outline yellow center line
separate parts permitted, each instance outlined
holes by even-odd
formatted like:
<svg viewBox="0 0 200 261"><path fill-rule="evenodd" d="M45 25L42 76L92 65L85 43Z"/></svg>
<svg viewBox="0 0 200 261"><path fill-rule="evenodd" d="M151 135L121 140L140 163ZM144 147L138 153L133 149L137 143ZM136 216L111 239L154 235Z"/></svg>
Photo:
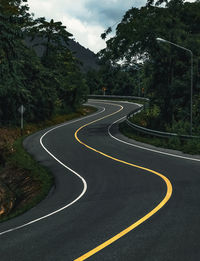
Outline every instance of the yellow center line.
<svg viewBox="0 0 200 261"><path fill-rule="evenodd" d="M172 194L172 185L168 178L166 177L162 174L153 170L140 166L133 164L117 158L113 157L98 150L92 147L91 147L83 142L78 138L78 132L80 132L83 128L113 115L123 110L122 106L116 104L112 104L112 105L116 105L122 107L117 111L101 118L93 121L80 127L75 133L75 137L78 142L89 149L95 151L95 152L113 160L133 167L136 168L141 169L154 174L158 176L163 179L166 184L167 188L167 191L165 196L161 202L152 210L143 217L134 223L130 226L111 238L85 254L78 258L73 261L82 261L87 259L98 252L119 239L134 229L154 215L157 212L168 202Z"/></svg>

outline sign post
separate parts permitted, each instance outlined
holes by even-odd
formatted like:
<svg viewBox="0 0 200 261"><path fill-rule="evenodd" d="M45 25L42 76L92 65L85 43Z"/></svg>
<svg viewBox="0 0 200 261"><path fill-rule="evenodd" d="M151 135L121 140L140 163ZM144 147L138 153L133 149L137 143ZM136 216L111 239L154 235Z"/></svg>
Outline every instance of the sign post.
<svg viewBox="0 0 200 261"><path fill-rule="evenodd" d="M106 87L102 87L103 94L105 97L105 91L108 89Z"/></svg>
<svg viewBox="0 0 200 261"><path fill-rule="evenodd" d="M22 105L21 105L18 110L18 111L21 115L21 136L23 136L24 122L23 115L25 111L25 107Z"/></svg>

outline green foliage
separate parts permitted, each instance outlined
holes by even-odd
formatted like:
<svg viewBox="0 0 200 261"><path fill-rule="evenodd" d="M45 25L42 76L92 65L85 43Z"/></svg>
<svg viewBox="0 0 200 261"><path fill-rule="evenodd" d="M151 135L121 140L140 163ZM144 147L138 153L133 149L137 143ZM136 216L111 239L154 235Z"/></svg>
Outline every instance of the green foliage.
<svg viewBox="0 0 200 261"><path fill-rule="evenodd" d="M112 32L112 28L110 26L102 35L101 33L101 37L104 41L105 40L107 35Z"/></svg>
<svg viewBox="0 0 200 261"><path fill-rule="evenodd" d="M143 88L141 86L140 80L138 76L138 71L134 69L134 68L130 70L117 64L113 65L108 62L102 62L99 71L89 71L87 74L87 86L88 84L90 90L90 94L103 94L103 92L102 88L106 88L106 94L115 95L131 95L138 96L139 90L139 88Z"/></svg>
<svg viewBox="0 0 200 261"><path fill-rule="evenodd" d="M26 31L27 35L31 36L32 40L37 37L38 37L43 40L41 44L45 47L45 51L43 57L43 62L49 66L50 66L53 61L52 62L52 57L54 57L54 53L56 52L66 51L66 47L68 43L69 39L69 37L74 36L67 31L66 30L66 26L63 26L61 22L55 22L52 18L50 22L49 22L43 17L37 19L33 21L32 26L29 27Z"/></svg>
<svg viewBox="0 0 200 261"><path fill-rule="evenodd" d="M160 114L160 108L156 105L154 104L150 109L146 110L146 113L148 118L158 118Z"/></svg>
<svg viewBox="0 0 200 261"><path fill-rule="evenodd" d="M113 63L121 61L131 65L139 60L143 62L143 75L142 84L145 90L145 94L151 99L152 104L156 104L160 108L159 125L163 127L166 124L171 126L174 122L190 120L190 86L191 76L190 72L191 66L191 58L189 52L166 43L156 41L157 36L182 46L193 51L194 57L194 72L193 76L194 84L193 88L194 94L194 126L197 129L200 124L199 104L198 99L200 82L199 71L200 49L199 47L200 43L200 2L198 1L191 3L180 0L175 0L167 1L163 0L157 1L149 0L146 6L139 8L133 8L127 11L121 22L117 27L116 36L107 41L107 48L98 53L102 59L106 59Z"/></svg>
<svg viewBox="0 0 200 261"><path fill-rule="evenodd" d="M52 175L47 168L41 166L27 153L23 147L22 140L20 137L20 133L19 128L15 128L0 128L0 182L1 189L3 183L7 188L5 195L1 200L4 204L8 202L9 211L0 218L0 222L21 214L34 206L46 196L52 186L54 180ZM87 115L96 111L95 107L83 106L75 112L62 115L55 115L48 120L37 123L27 124L25 126L25 133L30 135L30 134L45 128L58 124L83 116ZM14 204L14 208L10 205L12 200Z"/></svg>
<svg viewBox="0 0 200 261"><path fill-rule="evenodd" d="M200 139L187 140L185 141L181 140L177 137L169 138L161 138L135 131L124 122L119 124L119 128L120 130L124 135L137 141L153 145L154 146L159 147L176 150L182 151L182 152L190 154L200 154Z"/></svg>
<svg viewBox="0 0 200 261"><path fill-rule="evenodd" d="M131 120L132 122L144 127L152 129L157 129L160 114L160 110L158 106L157 105L153 105L153 106L149 108L144 110L141 112L134 115Z"/></svg>
<svg viewBox="0 0 200 261"><path fill-rule="evenodd" d="M187 141L183 147L182 151L186 153L195 154L200 154L200 141L198 140L199 141L195 140L190 140L192 141Z"/></svg>
<svg viewBox="0 0 200 261"><path fill-rule="evenodd" d="M53 18L49 23L43 18L34 19L28 12L29 8L26 4L27 0L20 0L6 1L2 0L0 4L0 27L1 31L0 38L0 75L1 79L0 88L0 125L11 123L18 124L19 117L18 109L22 103L26 109L26 117L31 121L37 121L47 119L53 115L58 109L62 109L63 112L76 110L85 100L87 93L87 86L83 76L80 71L80 63L74 57L67 47L68 40L73 35L66 31L66 27L60 22L54 22ZM34 51L26 47L23 38L30 35L32 39L40 37L45 48L44 56L41 59L37 57ZM57 101L62 102L57 109Z"/></svg>
<svg viewBox="0 0 200 261"><path fill-rule="evenodd" d="M87 87L84 80L84 76L80 70L80 63L73 55L69 50L67 46L69 38L73 35L66 31L66 27L60 22L54 22L53 18L49 23L44 18L40 18L35 21L35 23L31 29L29 29L29 34L31 34L33 40L35 37L39 37L43 40L43 44L45 48L45 51L42 58L42 62L51 77L51 87L55 89L56 95L52 95L49 97L54 97L54 103L58 102L59 106L57 109L60 113L63 112L76 110L85 100L85 96L87 95Z"/></svg>
<svg viewBox="0 0 200 261"><path fill-rule="evenodd" d="M26 203L21 205L20 207L16 206L11 213L7 216L0 219L0 223L1 222L14 217L18 215L23 213L33 207L41 201L47 195L49 191L52 186L54 179L52 175L47 168L43 167L32 158L24 149L22 143L22 137L15 142L14 147L15 153L10 156L9 161L9 166L19 172L27 172L26 179L28 180L26 183L26 190L28 185L32 191L34 186L38 187L37 192L31 199L23 198ZM18 184L13 184L12 183L14 195L16 200L22 200L25 193L22 186L18 180ZM17 181L12 181L14 183ZM17 187L14 189L15 185ZM31 187L32 184L32 189Z"/></svg>
<svg viewBox="0 0 200 261"><path fill-rule="evenodd" d="M179 121L173 121L171 125L170 126L166 126L166 131L173 133L176 133L180 135L187 135L189 133L190 129L190 123L186 121L181 121L181 120Z"/></svg>

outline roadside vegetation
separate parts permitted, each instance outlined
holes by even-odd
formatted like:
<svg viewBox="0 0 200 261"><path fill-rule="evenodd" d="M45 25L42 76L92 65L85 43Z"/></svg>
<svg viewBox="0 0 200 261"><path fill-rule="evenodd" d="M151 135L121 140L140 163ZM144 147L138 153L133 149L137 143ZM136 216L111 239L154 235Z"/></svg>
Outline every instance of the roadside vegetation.
<svg viewBox="0 0 200 261"><path fill-rule="evenodd" d="M66 26L63 26L61 22L57 22L52 19L49 23L45 18L40 18L34 19L33 15L29 13L29 8L26 4L27 0L1 0L0 7L0 29L1 27L0 41L0 125L13 125L18 123L18 108L23 104L26 109L26 114L30 122L39 122L50 118L56 113L66 113L72 112L79 108L86 99L88 93L88 89L85 78L81 71L80 63L68 48L68 41L73 35L66 30ZM34 49L38 47L34 41L40 38L41 53L38 57ZM31 46L27 46L27 38Z"/></svg>
<svg viewBox="0 0 200 261"><path fill-rule="evenodd" d="M126 136L141 142L153 145L159 147L182 151L182 152L190 154L200 154L200 128L194 123L193 130L193 134L199 137L199 138L188 139L184 139L178 136L176 137L158 137L138 131L128 126L126 122L120 124L120 131ZM140 112L133 115L129 120L133 123L137 125L148 129L160 131L164 132L175 133L179 135L188 135L190 128L189 122L185 122L179 121L178 123L172 124L172 126L165 125L162 129L159 123L160 119L159 120L159 115L160 111L158 106L154 105L152 107L146 108Z"/></svg>
<svg viewBox="0 0 200 261"><path fill-rule="evenodd" d="M137 131L132 128L125 122L122 123L120 123L119 128L120 132L124 135L130 138L140 142L152 145L158 147L175 150L184 152L185 153L193 155L200 155L200 139L196 140L197 139L188 140L184 140L177 137L167 138L161 138L146 134Z"/></svg>
<svg viewBox="0 0 200 261"><path fill-rule="evenodd" d="M200 1L195 1L191 3L181 0L172 0L168 1L162 0L156 1L152 0L148 0L146 5L140 8L132 8L126 12L122 20L117 27L115 36L106 41L107 47L99 53L101 60L112 67L112 70L107 70L107 75L113 75L119 66L119 62L122 63L121 68L123 72L128 71L132 71L131 75L135 80L130 80L132 87L128 88L130 93L133 93L140 89L139 93L150 99L150 107L153 111L153 115L146 114L143 118L146 124L154 128L159 130L190 134L190 117L191 111L190 107L191 85L191 52L182 49L165 42L160 42L155 39L162 38L192 51L193 55L193 101L192 105L193 123L193 134L200 135L200 95L199 91L200 85L200 15ZM125 84L112 86L111 78L107 77L106 86L110 94L127 95ZM104 40L112 29L108 28L106 32L101 35ZM113 82L117 81L117 76L114 76Z"/></svg>
<svg viewBox="0 0 200 261"><path fill-rule="evenodd" d="M80 61L76 59L68 47L68 42L73 36L61 22L52 20L48 21L43 17L35 19L33 14L30 14L27 0L0 0L0 7L0 117L0 216L4 215L10 217L31 207L47 194L53 182L52 176L43 168L38 166L31 157L26 154L21 145L19 126L19 108L22 104L26 108L25 115L25 136L38 130L84 114L87 111L81 109L89 94L101 94L141 96L150 99L149 109L135 116L133 120L142 126L153 129L181 134L189 134L190 129L191 61L190 53L174 46L155 40L159 37L182 46L192 51L193 55L193 101L192 105L193 123L192 135L200 136L200 44L200 4L199 0L190 3L183 0L147 0L146 5L140 8L132 8L126 12L122 20L117 27L115 36L106 41L107 47L98 53L99 61L98 71L91 70L87 72L83 72ZM199 153L199 140L185 142L175 139L166 141L155 138L147 138L131 132L123 123L120 127L123 132L132 137L147 142L151 141L157 146L164 146L190 153ZM104 40L113 28L109 28L101 36ZM35 52L40 44L40 56ZM43 176L37 176L40 171Z"/></svg>
<svg viewBox="0 0 200 261"><path fill-rule="evenodd" d="M107 40L107 36L112 30L111 26L102 34L102 38L106 40L107 47L100 52L99 56L104 65L111 69L107 70L107 77L105 86L108 94L115 94L124 95L137 93L150 99L149 109L142 112L134 117L133 121L139 125L151 129L180 134L190 135L190 118L192 113L193 118L192 135L200 136L200 70L200 3L198 0L191 3L183 0L148 0L145 6L138 8L132 8L127 11L116 29L116 35ZM148 143L152 143L157 146L162 146L170 148L177 149L190 153L199 153L199 140L183 141L178 139L170 140L161 139L153 137L145 138L142 133L140 139ZM129 73L129 79L132 87L126 88L124 82L121 87L116 84L117 78L115 72L118 70ZM125 129L121 131L133 137L138 139L141 134L131 133L131 129L123 125ZM157 38L161 38L181 46L187 49L182 49L163 41L158 41ZM192 111L191 108L191 79L193 80L192 93ZM191 51L193 54L193 61L191 61ZM193 64L193 72L191 76L191 67ZM113 78L109 75L115 75Z"/></svg>
<svg viewBox="0 0 200 261"><path fill-rule="evenodd" d="M82 107L83 103L87 100L88 88L86 81L86 76L83 72L80 61L76 59L74 55L68 48L68 42L73 36L62 23L52 20L48 21L43 17L35 19L33 14L29 13L29 8L27 4L27 0L0 0L0 27L1 31L0 36L0 86L0 219L1 221L21 213L33 206L46 196L53 183L53 177L46 169L40 166L24 151L19 129L20 120L19 108L22 104L25 108L24 120L25 125L24 134L25 136L48 126L54 125L91 112L94 110L88 107ZM37 54L38 43L40 52Z"/></svg>
<svg viewBox="0 0 200 261"><path fill-rule="evenodd" d="M128 99L127 98L111 97L108 95L109 96L105 96L99 95L101 96L94 96L94 99L99 100L103 100L114 101L112 102L117 101L122 101L136 103L143 104L145 107L149 105L148 104L149 102L144 100L132 98ZM93 98L92 96L91 99Z"/></svg>
<svg viewBox="0 0 200 261"><path fill-rule="evenodd" d="M40 165L24 150L22 143L25 136L50 126L65 122L81 116L84 116L96 111L94 107L84 106L75 112L64 115L54 115L51 119L35 124L25 124L24 137L20 136L20 129L16 127L9 127L0 128L0 134L1 138L0 143L0 216L0 222L21 214L34 206L47 196L54 183L53 175L50 173L48 169Z"/></svg>

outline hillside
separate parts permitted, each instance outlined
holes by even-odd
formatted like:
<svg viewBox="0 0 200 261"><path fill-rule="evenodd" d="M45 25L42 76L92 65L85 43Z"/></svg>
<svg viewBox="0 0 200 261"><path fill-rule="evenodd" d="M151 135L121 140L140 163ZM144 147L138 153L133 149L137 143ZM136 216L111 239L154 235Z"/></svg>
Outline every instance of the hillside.
<svg viewBox="0 0 200 261"><path fill-rule="evenodd" d="M90 69L98 70L98 66L97 61L98 63L97 55L92 52L92 51L87 48L87 49L81 45L77 42L73 40L70 40L69 43L69 48L74 54L83 64L84 71L88 71Z"/></svg>
<svg viewBox="0 0 200 261"><path fill-rule="evenodd" d="M82 62L82 70L86 72L91 69L96 70L98 70L98 63L97 65L98 60L97 55L90 50L84 47L77 42L71 39L69 40L69 44L68 46L69 50L73 52L75 57ZM39 57L41 57L43 54L45 50L45 47L41 44L42 42L41 38L37 38L32 41L30 41L30 38L26 38L25 41L26 45L29 47L33 47Z"/></svg>

